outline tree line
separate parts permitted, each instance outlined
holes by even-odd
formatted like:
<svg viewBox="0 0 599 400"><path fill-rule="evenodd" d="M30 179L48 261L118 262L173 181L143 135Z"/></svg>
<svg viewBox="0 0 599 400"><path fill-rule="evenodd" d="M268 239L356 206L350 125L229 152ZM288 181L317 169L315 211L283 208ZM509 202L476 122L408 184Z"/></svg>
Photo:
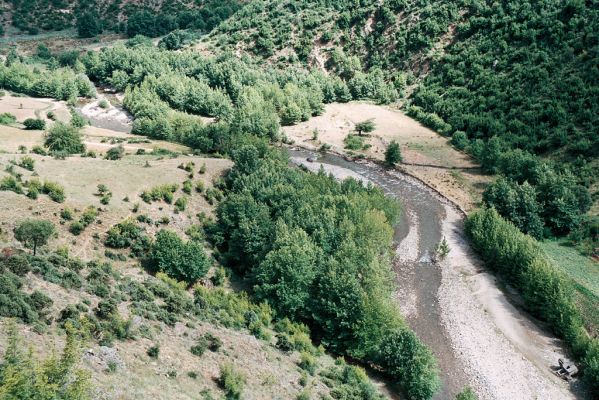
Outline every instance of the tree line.
<svg viewBox="0 0 599 400"><path fill-rule="evenodd" d="M523 298L526 308L535 316L547 322L555 334L563 338L583 365L583 373L592 390L599 390L599 339L590 337L584 328L582 320L573 300L573 288L570 280L565 277L553 266L535 240L519 231L516 226L502 218L494 208L485 208L470 215L466 220L465 229L476 250L482 257L487 265L505 281L517 289Z"/></svg>

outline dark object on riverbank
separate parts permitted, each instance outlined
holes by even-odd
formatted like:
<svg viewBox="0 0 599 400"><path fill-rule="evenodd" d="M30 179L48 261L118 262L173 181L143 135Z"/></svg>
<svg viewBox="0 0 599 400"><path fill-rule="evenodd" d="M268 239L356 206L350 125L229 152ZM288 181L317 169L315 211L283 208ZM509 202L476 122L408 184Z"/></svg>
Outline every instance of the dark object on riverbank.
<svg viewBox="0 0 599 400"><path fill-rule="evenodd" d="M558 358L559 367L555 367L554 371L557 376L567 381L572 380L579 372L578 368L574 365L572 361L566 359Z"/></svg>

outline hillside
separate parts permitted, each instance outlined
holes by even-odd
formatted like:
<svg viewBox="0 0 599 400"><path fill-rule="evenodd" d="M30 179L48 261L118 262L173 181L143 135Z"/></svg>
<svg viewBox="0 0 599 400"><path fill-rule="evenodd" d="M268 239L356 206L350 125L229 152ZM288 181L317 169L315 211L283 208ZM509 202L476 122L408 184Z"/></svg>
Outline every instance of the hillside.
<svg viewBox="0 0 599 400"><path fill-rule="evenodd" d="M151 36L158 36L174 30L190 28L207 32L214 28L219 22L227 18L240 7L241 2L236 0L224 1L187 1L183 0L169 1L135 0L11 0L2 3L0 10L0 32L14 32L15 28L20 33L36 34L47 31L58 31L77 27L81 37L92 37L104 31L121 32L129 32L132 36L139 33ZM130 18L134 22L128 24Z"/></svg>
<svg viewBox="0 0 599 400"><path fill-rule="evenodd" d="M260 1L249 4L219 26L211 36L215 47L254 54L274 65L305 64L338 75L349 82L353 97L369 97L385 103L399 98L351 88L351 82L361 82L378 75L393 84L408 114L450 139L453 145L474 157L487 172L504 175L508 179L490 186L484 200L525 232L539 238L578 231L573 237L590 256L599 248L595 232L597 225L599 155L597 70L597 8L580 2L564 4L553 1L535 2L515 1L499 4L488 2L402 2L361 2L359 7L350 7L351 2Z"/></svg>
<svg viewBox="0 0 599 400"><path fill-rule="evenodd" d="M3 248L0 265L3 294L0 298L0 315L27 323L18 329L24 348L32 345L37 358L49 357L53 348L60 351L64 345L63 330L68 326L77 327L83 359L76 365L91 376L86 386L92 387L92 398L104 399L121 398L210 398L231 389L218 383L222 368L229 364L241 378L238 388L245 398L294 398L298 396L326 396L331 393L361 393L366 390L372 398L380 398L362 370L335 360L311 344L306 327L283 321L275 323L270 307L252 303L242 294L234 294L224 271L215 266L201 285L192 290L163 274L149 276L122 244L110 241L122 227L135 230L138 251L143 251L141 241L164 229L200 243L204 240L202 227L214 214L213 183L232 165L229 160L191 156L185 147L104 129L85 127L83 139L91 156L61 160L29 151L43 145L43 132L23 130L16 126L0 128L1 155L0 194L0 242ZM36 256L22 250L12 231L21 221L39 218L52 222L56 229L55 238ZM174 203L143 201L139 194L159 185L178 185ZM55 182L62 197L33 196L31 181ZM96 158L119 144L124 144L127 154L119 161ZM0 348L6 349L8 319L2 318ZM6 188L11 177L18 177L28 189ZM11 97L4 96L0 101L3 110L10 110ZM30 159L31 170L18 166L22 159ZM190 175L195 175L192 190L186 191ZM33 102L21 97L21 104L39 106ZM181 206L176 199L187 199Z"/></svg>
<svg viewBox="0 0 599 400"><path fill-rule="evenodd" d="M473 397L510 399L517 392L501 389L509 379L500 364L513 364L526 397L593 398L599 384L596 260L599 228L596 56L597 7L580 2L527 2L333 1L77 2L16 0L2 6L6 30L0 50L0 315L5 330L0 335L0 396L47 390L58 398L292 398L375 399L397 396L419 400ZM568 356L582 369L578 379L565 383L552 372L555 360ZM50 343L65 344L61 357L52 356ZM31 355L23 350L35 341Z"/></svg>

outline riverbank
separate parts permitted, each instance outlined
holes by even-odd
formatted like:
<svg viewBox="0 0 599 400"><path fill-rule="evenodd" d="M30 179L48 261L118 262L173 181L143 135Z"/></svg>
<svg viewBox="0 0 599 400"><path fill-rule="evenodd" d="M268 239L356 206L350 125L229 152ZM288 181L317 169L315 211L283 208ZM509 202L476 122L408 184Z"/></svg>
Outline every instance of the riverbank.
<svg viewBox="0 0 599 400"><path fill-rule="evenodd" d="M369 161L356 163L326 154L310 163L306 161L307 156L315 153L300 153L293 157L294 162L303 164L312 171L318 171L322 165L326 171L341 179L351 176L357 179L379 185L388 194L402 201L402 219L396 230L396 256L394 262L398 285L397 300L406 320L424 342L432 348L440 363L444 385L436 399L452 398L465 385L471 385L480 399L573 399L577 397L569 390L569 385L553 375L550 369L565 352L559 341L539 327L533 319L512 305L492 275L486 272L468 244L463 232L464 212L439 192L416 178L399 171L388 171ZM439 263L433 261L437 244L445 236L451 250L448 256Z"/></svg>

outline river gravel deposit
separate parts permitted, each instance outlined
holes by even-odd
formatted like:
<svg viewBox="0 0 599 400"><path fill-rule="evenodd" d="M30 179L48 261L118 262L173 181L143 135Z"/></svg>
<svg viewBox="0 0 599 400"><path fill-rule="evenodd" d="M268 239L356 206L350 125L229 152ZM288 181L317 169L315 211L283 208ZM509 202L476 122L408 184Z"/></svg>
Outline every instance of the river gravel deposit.
<svg viewBox="0 0 599 400"><path fill-rule="evenodd" d="M397 287L397 302L408 324L432 350L439 361L442 386L435 399L452 399L466 386L471 386L481 400L544 399L576 399L569 385L552 374L551 368L565 353L560 341L548 333L527 315L510 302L492 275L484 269L465 238L463 228L464 213L436 192L416 179L397 171L388 171L374 163L348 161L338 156L295 149L290 151L292 162L315 172L322 169L340 179L352 177L366 183L370 182L379 186L389 195L399 200L402 206L402 217L395 229L396 254L393 262ZM451 251L443 260L437 260L436 248L444 237Z"/></svg>

